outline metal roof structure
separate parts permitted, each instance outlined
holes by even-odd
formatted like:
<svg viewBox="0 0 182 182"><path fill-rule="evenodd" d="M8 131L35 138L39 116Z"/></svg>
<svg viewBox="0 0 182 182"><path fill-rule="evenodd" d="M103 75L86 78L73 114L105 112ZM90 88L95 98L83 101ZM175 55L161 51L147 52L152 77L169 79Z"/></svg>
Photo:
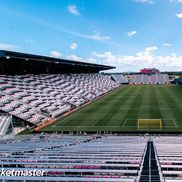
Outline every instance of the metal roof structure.
<svg viewBox="0 0 182 182"><path fill-rule="evenodd" d="M49 74L70 73L97 73L104 70L114 69L115 67L97 64L87 63L88 62L75 61L66 59L50 57L46 56L17 52L2 50L0 50L0 74Z"/></svg>

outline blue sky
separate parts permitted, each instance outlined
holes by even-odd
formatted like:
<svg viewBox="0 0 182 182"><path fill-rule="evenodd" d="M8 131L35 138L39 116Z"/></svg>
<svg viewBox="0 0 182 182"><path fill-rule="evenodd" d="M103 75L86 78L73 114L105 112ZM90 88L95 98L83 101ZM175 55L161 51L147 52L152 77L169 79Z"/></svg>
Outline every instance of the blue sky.
<svg viewBox="0 0 182 182"><path fill-rule="evenodd" d="M118 68L114 71L137 71L141 68L146 67L155 67L164 70L172 71L173 70L182 70L182 0L0 0L0 49L5 49L38 54L72 59L76 60L116 66Z"/></svg>

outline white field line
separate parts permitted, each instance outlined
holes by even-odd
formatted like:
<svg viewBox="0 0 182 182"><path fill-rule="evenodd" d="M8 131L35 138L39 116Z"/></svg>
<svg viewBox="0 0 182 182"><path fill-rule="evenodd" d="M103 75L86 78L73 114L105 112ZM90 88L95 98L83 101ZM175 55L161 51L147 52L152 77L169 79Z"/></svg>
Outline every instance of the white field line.
<svg viewBox="0 0 182 182"><path fill-rule="evenodd" d="M93 124L91 125L87 125L89 126L84 125L74 126L64 126L60 125L52 126L50 127L56 128L63 127L61 128L72 127L76 127L74 128L79 127L103 127L107 128L112 127L120 127L122 126L117 125L111 126L113 125L105 126L94 126ZM166 121L172 121L173 123L173 125L169 126L169 125L165 127L175 127L173 126L177 127L178 127L178 126L175 120L173 119L163 119L161 120L165 122ZM131 118L129 119L125 119L124 123L123 123L122 127L126 127L130 128L128 127L133 127L137 125L131 126L126 126L126 123L131 120L138 120L136 118L132 119ZM104 114L98 119L97 118L96 122L94 122L95 125L97 121L101 119L105 114Z"/></svg>
<svg viewBox="0 0 182 182"><path fill-rule="evenodd" d="M102 117L100 117L91 125L90 126L90 127L94 127L96 123L104 117L108 112L109 111L105 112L100 116Z"/></svg>
<svg viewBox="0 0 182 182"><path fill-rule="evenodd" d="M175 127L177 127L178 126L175 120L173 118L172 120L173 122Z"/></svg>
<svg viewBox="0 0 182 182"><path fill-rule="evenodd" d="M74 128L81 127L93 127L91 128L96 127L102 127L103 129L103 127L107 128L112 127L110 128L114 127L118 127L117 128L122 126L117 125L119 126L114 125L116 126L109 125L111 126L92 126L88 125L90 126L52 126L50 127L57 128L61 128L59 127L63 128L70 127L76 127ZM131 127L135 127L133 126L127 126L128 128Z"/></svg>
<svg viewBox="0 0 182 182"><path fill-rule="evenodd" d="M128 119L125 119L125 120L122 127L124 127Z"/></svg>

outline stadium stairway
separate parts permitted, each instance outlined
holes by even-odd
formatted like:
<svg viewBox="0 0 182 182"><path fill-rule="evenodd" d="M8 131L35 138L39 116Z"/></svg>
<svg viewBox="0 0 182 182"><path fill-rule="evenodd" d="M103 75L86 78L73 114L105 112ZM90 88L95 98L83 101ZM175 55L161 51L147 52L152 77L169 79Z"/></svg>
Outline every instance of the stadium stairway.
<svg viewBox="0 0 182 182"><path fill-rule="evenodd" d="M140 179L139 182L160 182L159 170L157 164L154 148L153 143L152 141L148 141L147 146L146 154L145 154L143 166Z"/></svg>

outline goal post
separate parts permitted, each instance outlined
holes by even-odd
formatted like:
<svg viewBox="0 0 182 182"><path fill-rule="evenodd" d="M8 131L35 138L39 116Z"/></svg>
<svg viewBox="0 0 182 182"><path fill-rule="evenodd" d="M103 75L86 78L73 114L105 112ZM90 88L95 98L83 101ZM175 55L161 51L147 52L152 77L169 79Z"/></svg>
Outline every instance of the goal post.
<svg viewBox="0 0 182 182"><path fill-rule="evenodd" d="M138 119L137 126L138 124L138 130L146 130L157 129L161 129L163 128L163 124L161 119Z"/></svg>

